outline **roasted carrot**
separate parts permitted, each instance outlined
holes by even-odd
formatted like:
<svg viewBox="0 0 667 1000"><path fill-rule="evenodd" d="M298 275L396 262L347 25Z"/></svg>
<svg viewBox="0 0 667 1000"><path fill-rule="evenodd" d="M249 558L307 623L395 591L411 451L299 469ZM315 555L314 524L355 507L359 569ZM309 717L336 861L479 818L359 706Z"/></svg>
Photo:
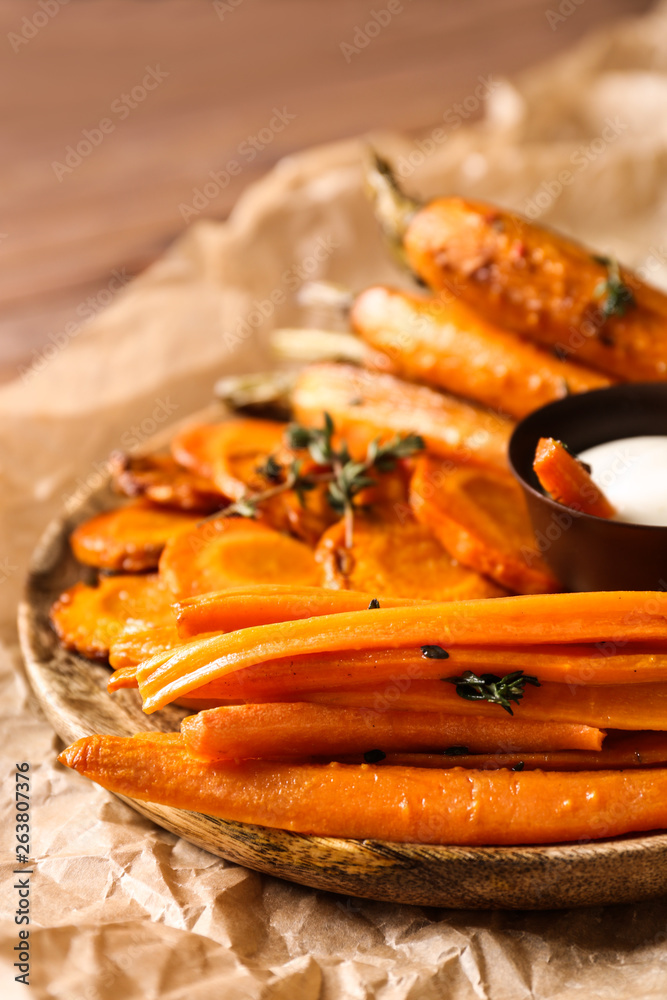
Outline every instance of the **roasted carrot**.
<svg viewBox="0 0 667 1000"><path fill-rule="evenodd" d="M537 550L531 527L527 506L521 488L510 475L499 470L481 469L452 465L427 455L418 457L411 486L411 506L417 518L429 527L454 559L491 577L507 588L523 594L545 594L560 589L559 583Z"/></svg>
<svg viewBox="0 0 667 1000"><path fill-rule="evenodd" d="M196 529L178 536L167 544L160 560L159 568L160 574L176 597L180 598L250 583L292 582L297 585L315 585L318 579L317 567L312 552L305 544L272 529L259 521L246 518L229 517L201 523Z"/></svg>
<svg viewBox="0 0 667 1000"><path fill-rule="evenodd" d="M187 639L204 632L215 631L232 631L257 625L275 623L343 612L365 610L377 594L354 591L338 591L316 586L282 584L256 584L185 598L174 606L180 637ZM418 602L405 598L388 597L383 600L383 607L407 606Z"/></svg>
<svg viewBox="0 0 667 1000"><path fill-rule="evenodd" d="M196 759L178 741L89 735L60 753L60 762L118 794L232 820L316 835L430 844L499 844L552 843L664 828L667 824L667 768L590 772L482 771L334 764L291 764L257 761L205 763Z"/></svg>
<svg viewBox="0 0 667 1000"><path fill-rule="evenodd" d="M115 509L101 513L79 525L72 534L70 540L74 554L81 563L106 569L136 572L156 568L161 552L169 539L192 529L199 521L198 515L182 511L167 509L141 499Z"/></svg>
<svg viewBox="0 0 667 1000"><path fill-rule="evenodd" d="M100 579L98 586L91 587L79 582L66 590L53 605L50 613L51 623L66 649L76 649L86 657L106 659L111 643L126 629L144 630L156 626L173 625L175 621L171 607L172 595L156 575L123 575Z"/></svg>
<svg viewBox="0 0 667 1000"><path fill-rule="evenodd" d="M509 746L526 752L567 749L600 750L604 734L598 729L585 726L527 721L505 717L489 718L450 715L440 712L387 711L382 713L361 709L293 702L243 705L215 708L184 719L180 727L188 747L195 754L210 758L284 757L321 756L358 753L377 747L386 750L422 752L443 750L452 745L465 745L474 752L501 752Z"/></svg>
<svg viewBox="0 0 667 1000"><path fill-rule="evenodd" d="M145 710L151 712L209 682L227 674L264 661L309 653L397 649L436 643L444 647L466 645L513 646L520 644L561 644L579 642L623 644L631 640L664 642L667 610L667 594L660 592L614 592L607 592L526 596L420 605L350 612L282 623L279 634L273 625L262 625L191 642L171 653L162 653L141 664L137 672Z"/></svg>
<svg viewBox="0 0 667 1000"><path fill-rule="evenodd" d="M135 688L138 686L136 678L136 667L134 664L119 667L111 674L107 682L107 690L112 693L118 690L129 688Z"/></svg>
<svg viewBox="0 0 667 1000"><path fill-rule="evenodd" d="M569 453L563 443L552 438L540 438L536 450L533 469L543 489L556 501L570 508L603 518L614 518L616 511L600 488L595 484L585 466Z"/></svg>
<svg viewBox="0 0 667 1000"><path fill-rule="evenodd" d="M376 285L361 293L355 301L351 315L352 326L365 341L385 354L394 374L420 380L519 419L533 410L568 394L582 392L612 384L609 378L575 363L563 360L483 318L462 302L452 297L446 301L415 295Z"/></svg>
<svg viewBox="0 0 667 1000"><path fill-rule="evenodd" d="M603 729L667 731L667 683L579 686L544 682L539 688L527 684L520 705L514 707L514 716L522 719L580 724ZM409 680L399 677L392 683L367 685L363 687L323 691L291 691L283 697L273 695L266 700L305 701L328 705L372 709L380 714L388 709L412 711L436 711L454 714L496 717L503 711L498 705L483 701L470 701L458 696L454 684L425 680Z"/></svg>
<svg viewBox="0 0 667 1000"><path fill-rule="evenodd" d="M568 750L527 753L518 752L489 754L466 753L466 746L451 746L448 752L436 754L388 753L376 763L386 766L396 765L401 766L443 768L463 767L477 769L487 769L510 768L518 770L541 770L558 771L603 770L619 768L631 768L667 765L667 737L665 733L634 732L607 734L602 750ZM339 757L342 763L365 763L362 755Z"/></svg>
<svg viewBox="0 0 667 1000"><path fill-rule="evenodd" d="M398 518L391 508L378 508L355 517L352 548L346 546L346 524L342 519L324 533L315 551L315 557L322 569L322 584L330 588L369 591L381 598L386 595L442 601L501 596L507 592L479 573L460 564L451 557L426 524L418 523L403 506L404 513Z"/></svg>
<svg viewBox="0 0 667 1000"><path fill-rule="evenodd" d="M210 513L226 505L226 500L212 481L182 467L169 455L133 456L114 451L110 458L112 481L116 491L129 497L145 497L155 503L184 510Z"/></svg>
<svg viewBox="0 0 667 1000"><path fill-rule="evenodd" d="M286 425L277 422L239 418L215 424L195 424L185 428L174 436L171 445L172 455L179 464L209 479L217 475L217 484L224 494L234 500L239 499L244 487L234 475L239 463L255 462L280 447Z"/></svg>
<svg viewBox="0 0 667 1000"><path fill-rule="evenodd" d="M139 663L153 655L175 648L182 642L174 623L168 625L137 631L123 629L111 644L109 650L109 664L115 668L130 666L134 667Z"/></svg>
<svg viewBox="0 0 667 1000"><path fill-rule="evenodd" d="M513 425L509 419L429 388L405 382L391 375L368 371L342 364L319 364L306 367L299 373L292 397L295 413L301 423L311 426L320 426L323 409L331 414L338 431L349 444L353 454L363 455L369 443L376 438L386 440L397 434L417 433L423 438L429 451L449 459L502 468L507 468L507 446Z"/></svg>
<svg viewBox="0 0 667 1000"><path fill-rule="evenodd" d="M413 216L403 243L411 266L431 288L444 294L461 298L488 319L557 350L560 355L576 359L624 380L667 380L667 296L632 273L596 255L571 240L492 205L453 197L436 199Z"/></svg>

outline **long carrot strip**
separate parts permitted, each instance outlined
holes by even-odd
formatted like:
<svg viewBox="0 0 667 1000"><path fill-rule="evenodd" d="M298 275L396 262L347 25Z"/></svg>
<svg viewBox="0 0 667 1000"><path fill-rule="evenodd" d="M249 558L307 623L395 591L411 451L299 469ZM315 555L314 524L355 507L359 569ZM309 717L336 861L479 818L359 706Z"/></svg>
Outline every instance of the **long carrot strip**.
<svg viewBox="0 0 667 1000"><path fill-rule="evenodd" d="M616 511L603 492L592 479L586 468L569 453L561 442L551 438L540 438L537 447L533 464L534 471L543 489L556 501L570 508L603 518L611 519L615 516Z"/></svg>
<svg viewBox="0 0 667 1000"><path fill-rule="evenodd" d="M268 624L190 642L176 651L159 654L140 665L137 674L145 711L151 712L219 677L267 660L308 653L417 647L425 644L454 645L499 645L569 643L575 641L624 643L630 640L665 640L667 619L667 594L659 592L618 592L536 595L369 610L287 622L278 630Z"/></svg>
<svg viewBox="0 0 667 1000"><path fill-rule="evenodd" d="M377 595L358 591L336 591L316 586L300 586L288 584L257 584L204 594L184 599L175 605L178 631L183 638L190 638L203 632L222 631L228 632L259 625L270 624L337 613L364 610ZM414 599L385 597L381 602L382 607L401 607L425 603Z"/></svg>
<svg viewBox="0 0 667 1000"><path fill-rule="evenodd" d="M380 713L369 710L293 702L220 707L183 719L181 729L189 749L196 754L211 758L234 758L314 755L319 756L356 753L378 747L384 750L415 751L443 750L452 745L465 745L475 752L501 752L509 747L528 752L567 749L601 750L603 735L600 730L586 726L530 721L501 716L494 718L453 716L440 712L389 711Z"/></svg>
<svg viewBox="0 0 667 1000"><path fill-rule="evenodd" d="M290 764L261 761L203 763L190 755L179 741L91 735L80 740L61 754L58 760L115 793L236 821L316 835L360 839L376 838L398 842L466 845L548 843L613 836L667 827L667 768L588 772L546 772L478 771L335 764Z"/></svg>

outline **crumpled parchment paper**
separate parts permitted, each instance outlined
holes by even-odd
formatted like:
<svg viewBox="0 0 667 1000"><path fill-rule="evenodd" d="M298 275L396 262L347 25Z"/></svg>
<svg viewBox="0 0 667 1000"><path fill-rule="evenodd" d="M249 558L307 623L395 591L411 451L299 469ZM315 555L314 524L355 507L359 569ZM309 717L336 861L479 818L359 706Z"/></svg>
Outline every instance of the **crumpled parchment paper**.
<svg viewBox="0 0 667 1000"><path fill-rule="evenodd" d="M294 155L246 193L227 224L198 223L82 331L50 344L19 380L0 389L0 747L3 781L0 815L4 839L1 948L2 1000L27 995L12 965L18 928L14 923L14 763L31 762L34 873L32 881L30 996L66 1000L252 998L291 1000L405 1000L661 998L667 994L667 901L566 912L465 912L414 908L336 897L263 876L226 863L152 825L103 790L53 763L58 741L33 705L21 677L13 620L29 554L46 522L61 506L99 485L110 449L137 445L210 401L213 383L221 373L256 370L271 363L265 344L270 328L301 322L294 293L305 278L326 277L359 289L374 281L396 280L362 191L360 160L366 142L351 141ZM406 189L424 195L451 191L498 201L573 234L638 269L650 280L667 286L667 5L643 19L620 24L515 82L488 81L484 121L469 127L448 110L419 143L381 134L372 141L396 163Z"/></svg>

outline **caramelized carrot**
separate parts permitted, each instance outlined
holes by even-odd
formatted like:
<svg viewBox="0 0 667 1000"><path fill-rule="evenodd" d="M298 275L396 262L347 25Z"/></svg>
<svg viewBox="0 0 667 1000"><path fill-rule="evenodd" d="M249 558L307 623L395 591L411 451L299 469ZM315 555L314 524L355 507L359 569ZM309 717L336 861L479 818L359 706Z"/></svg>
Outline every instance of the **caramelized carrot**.
<svg viewBox="0 0 667 1000"><path fill-rule="evenodd" d="M116 668L107 681L107 689L110 694L118 690L137 687L136 670L135 665L128 665Z"/></svg>
<svg viewBox="0 0 667 1000"><path fill-rule="evenodd" d="M533 469L543 489L556 501L570 508L602 518L614 518L616 511L600 488L595 484L585 466L569 453L562 443L552 438L540 438L536 450Z"/></svg>
<svg viewBox="0 0 667 1000"><path fill-rule="evenodd" d="M377 509L355 516L352 548L346 547L346 526L343 519L323 533L314 555L322 568L322 582L325 587L373 592L379 598L387 595L443 601L499 596L508 593L477 572L462 565L449 555L427 525L418 523L410 514L397 517L390 509Z"/></svg>
<svg viewBox="0 0 667 1000"><path fill-rule="evenodd" d="M171 607L172 595L156 575L123 576L100 578L98 586L91 587L79 582L66 590L53 605L50 614L51 623L65 648L75 649L89 658L105 659L112 643L126 629L145 630L150 627L175 624Z"/></svg>
<svg viewBox="0 0 667 1000"><path fill-rule="evenodd" d="M343 612L365 610L377 594L353 591L334 591L322 587L284 584L256 584L185 598L175 605L175 610L179 635L186 639L204 632L237 630L257 625L270 624ZM405 598L388 597L383 600L382 607L407 606L418 602Z"/></svg>
<svg viewBox="0 0 667 1000"><path fill-rule="evenodd" d="M296 416L301 423L311 426L321 426L323 409L332 416L337 430L349 444L354 455L363 455L370 442L376 438L387 440L398 434L417 433L423 438L429 451L446 458L480 465L507 468L507 447L513 424L508 419L429 388L405 382L391 375L368 371L342 364L319 364L306 367L299 374L293 393L292 400Z"/></svg>
<svg viewBox="0 0 667 1000"><path fill-rule="evenodd" d="M215 424L195 424L185 428L174 436L171 445L172 455L179 464L209 479L217 475L217 485L225 495L234 500L239 499L244 487L235 474L238 464L247 462L259 464L259 460L277 449L281 444L286 425L277 422L239 418Z"/></svg>
<svg viewBox="0 0 667 1000"><path fill-rule="evenodd" d="M461 563L489 576L507 588L523 594L545 594L560 589L559 583L537 550L523 493L513 477L498 470L457 467L426 455L417 460L411 487L411 505L417 518L430 527L443 546Z"/></svg>
<svg viewBox="0 0 667 1000"><path fill-rule="evenodd" d="M156 567L161 553L169 539L192 529L199 521L198 515L176 510L169 510L142 499L115 509L101 513L79 525L72 534L70 540L74 554L81 563L105 569L138 572Z"/></svg>
<svg viewBox="0 0 667 1000"><path fill-rule="evenodd" d="M352 326L367 343L385 354L394 374L420 380L518 418L552 401L570 394L610 385L610 379L573 362L565 361L481 317L459 299L451 298L446 301L408 294L402 291L376 286L366 290L356 299L351 316Z"/></svg>
<svg viewBox="0 0 667 1000"><path fill-rule="evenodd" d="M114 451L110 458L112 481L115 490L129 497L145 497L155 503L184 510L210 513L225 506L226 500L212 481L183 468L170 455L133 456Z"/></svg>
<svg viewBox="0 0 667 1000"><path fill-rule="evenodd" d="M245 584L259 583L292 582L297 585L314 585L317 581L318 573L312 552L306 545L288 536L275 531L259 521L231 516L201 523L196 529L172 539L165 548L159 563L160 574L176 597L186 597Z"/></svg>
<svg viewBox="0 0 667 1000"><path fill-rule="evenodd" d="M604 734L598 729L585 726L520 720L507 717L488 718L450 715L440 712L387 711L383 713L367 710L296 702L292 703L269 703L215 708L184 719L180 727L190 752L209 758L286 757L321 756L358 753L376 747L386 750L422 752L443 750L450 745L465 745L475 752L501 752L509 746L526 752L567 749L600 750Z"/></svg>
<svg viewBox="0 0 667 1000"><path fill-rule="evenodd" d="M557 350L563 356L571 357L626 381L667 380L667 296L626 270L596 256L573 241L492 205L452 197L437 199L417 213L410 222L404 242L410 264L432 289L460 298L492 321Z"/></svg>
<svg viewBox="0 0 667 1000"><path fill-rule="evenodd" d="M258 761L202 763L187 752L182 743L167 737L161 740L100 736L86 736L61 753L59 761L115 793L235 821L323 836L432 844L503 844L550 843L658 829L667 827L667 768L591 772L483 771L335 764L292 764Z"/></svg>
<svg viewBox="0 0 667 1000"><path fill-rule="evenodd" d="M605 592L525 596L377 609L372 612L356 611L282 623L279 633L273 625L262 625L191 642L173 652L160 654L141 664L137 672L145 710L151 712L219 677L261 662L308 653L398 649L437 643L444 647L466 645L513 646L520 644L562 644L576 642L624 643L628 641L664 641L667 610L667 594L660 592L617 592Z"/></svg>
<svg viewBox="0 0 667 1000"><path fill-rule="evenodd" d="M109 650L109 662L112 667L118 668L130 666L134 667L139 663L158 653L170 650L179 645L182 641L174 624L171 624L140 631L122 630L111 644Z"/></svg>

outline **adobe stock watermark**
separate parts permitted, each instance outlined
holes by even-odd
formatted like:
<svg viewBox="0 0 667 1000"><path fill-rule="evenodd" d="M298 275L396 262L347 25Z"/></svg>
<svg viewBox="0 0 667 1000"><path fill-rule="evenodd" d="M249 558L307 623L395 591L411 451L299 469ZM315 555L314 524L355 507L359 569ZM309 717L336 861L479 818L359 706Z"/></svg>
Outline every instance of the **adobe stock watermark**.
<svg viewBox="0 0 667 1000"><path fill-rule="evenodd" d="M88 297L76 306L74 313L77 318L66 323L63 329L55 333L50 332L47 337L48 343L42 348L32 348L33 358L29 365L18 365L18 372L22 382L28 382L47 367L54 358L67 347L71 340L77 336L87 321L91 319L112 302L117 294L130 280L124 268L113 270L110 279L106 286L95 294Z"/></svg>
<svg viewBox="0 0 667 1000"><path fill-rule="evenodd" d="M578 8L582 6L585 0L561 0L556 9L550 8L545 11L545 17L552 31L554 31L564 22L576 12Z"/></svg>
<svg viewBox="0 0 667 1000"><path fill-rule="evenodd" d="M69 4L70 0L37 0L35 7L31 13L23 17L18 31L8 32L7 37L12 50L17 53L35 37L42 29L48 25L59 12L62 6Z"/></svg>
<svg viewBox="0 0 667 1000"><path fill-rule="evenodd" d="M259 154L274 141L275 137L285 129L289 123L296 119L297 115L288 111L286 107L274 107L269 122L255 134L246 137L237 147L237 156L230 158L221 169L209 171L208 180L192 190L192 203L180 203L178 207L182 218L186 223L200 215L228 186L233 177L240 175L246 165L254 161Z"/></svg>
<svg viewBox="0 0 667 1000"><path fill-rule="evenodd" d="M486 77L479 76L477 87L461 101L453 104L444 111L442 119L446 127L436 126L428 136L416 141L413 149L409 154L399 157L394 166L394 170L399 178L404 179L410 176L441 146L446 142L451 134L459 129L470 117L476 113L491 94L501 86L501 82L490 76Z"/></svg>
<svg viewBox="0 0 667 1000"><path fill-rule="evenodd" d="M213 0L213 7L220 21L224 21L227 14L232 13L246 1L244 0Z"/></svg>
<svg viewBox="0 0 667 1000"><path fill-rule="evenodd" d="M127 119L133 110L137 108L146 100L150 93L157 89L170 75L169 71L162 70L159 65L146 67L144 77L128 91L124 92L111 102L110 113L113 117L105 116L93 128L84 128L81 133L81 137L77 142L66 147L62 161L54 159L51 163L51 168L60 183L88 158L104 141L106 137L115 131L118 123Z"/></svg>
<svg viewBox="0 0 667 1000"><path fill-rule="evenodd" d="M354 56L363 52L378 35L391 23L394 18L402 13L405 9L404 3L399 0L389 0L386 4L378 9L369 10L369 19L362 25L355 25L351 42L342 41L338 44L346 63L350 64Z"/></svg>
<svg viewBox="0 0 667 1000"><path fill-rule="evenodd" d="M570 155L569 162L573 169L562 169L554 177L544 180L536 191L524 204L523 213L527 218L534 221L547 211L560 196L565 188L573 184L579 175L594 162L630 127L617 116L613 119L607 118L599 136L590 141L577 146Z"/></svg>

